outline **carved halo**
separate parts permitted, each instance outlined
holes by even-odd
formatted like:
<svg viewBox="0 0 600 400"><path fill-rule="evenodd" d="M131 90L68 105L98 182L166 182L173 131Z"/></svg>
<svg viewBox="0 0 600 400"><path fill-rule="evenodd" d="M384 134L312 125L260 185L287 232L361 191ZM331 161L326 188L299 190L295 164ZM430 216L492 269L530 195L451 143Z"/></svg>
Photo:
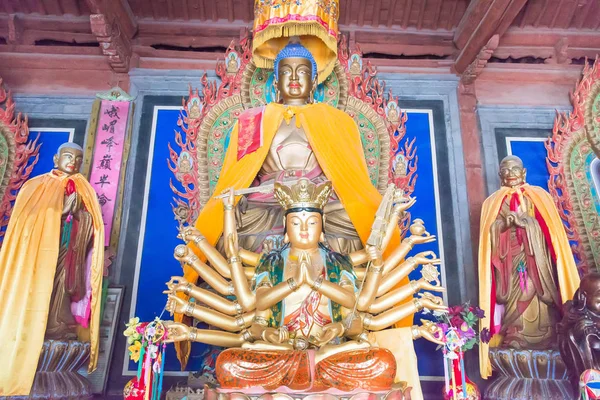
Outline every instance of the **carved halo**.
<svg viewBox="0 0 600 400"><path fill-rule="evenodd" d="M548 186L564 224L578 266L582 272L586 272L594 265L600 265L600 199L590 175L590 166L598 154L594 149L598 149L599 137L598 127L600 115L600 64L597 59L593 66L586 65L583 75L571 97L573 111L568 114L564 113L557 114L553 129L553 135L545 144L547 151L547 165L550 175Z"/></svg>

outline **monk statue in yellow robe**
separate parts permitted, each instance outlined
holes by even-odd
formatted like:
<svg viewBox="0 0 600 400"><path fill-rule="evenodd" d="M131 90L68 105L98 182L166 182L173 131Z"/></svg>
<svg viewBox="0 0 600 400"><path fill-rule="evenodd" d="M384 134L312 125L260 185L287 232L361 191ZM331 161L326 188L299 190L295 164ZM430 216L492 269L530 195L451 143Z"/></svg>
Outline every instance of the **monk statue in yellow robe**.
<svg viewBox="0 0 600 400"><path fill-rule="evenodd" d="M290 186L276 182L274 186L275 197L284 211L284 246L261 254L246 251L246 258L254 268L244 268L236 228L233 190L224 200L224 232L227 261L195 227L184 228L180 236L188 243L195 243L207 257L214 269L201 262L187 247L180 245L175 252L176 258L192 267L217 293L200 288L180 277L173 277L169 284L167 310L173 313L181 313L214 326L214 330L203 330L180 323L168 323L168 341L196 341L230 348L219 355L216 365L216 376L223 390L243 390L258 393L265 390L312 392L333 389L347 393L358 389L376 392L389 391L394 383L398 363L415 362L409 358L397 360L387 348L373 346L372 332L380 331L424 308L432 310L445 310L441 299L428 293L420 297L412 297L419 289L442 291L435 268L430 264L440 262L432 252L426 252L404 259L414 239L425 232L415 227L414 232L403 244L391 250L384 261L383 254L402 213L415 202L403 196L402 191L393 191L385 198L387 213L382 214L380 207L370 238L381 238L363 249L347 254L336 253L326 244L323 232L324 218L323 211L331 195L331 184L327 181L317 185L306 178L300 178L298 182ZM423 325L404 328L412 340L422 337L441 344L441 333L431 322L423 321ZM428 264L421 279L398 286L401 281L420 264ZM177 298L177 293L184 293L194 298L193 303ZM367 261L371 267L356 268ZM235 295L235 301L225 299L227 295ZM362 276L362 286L356 276Z"/></svg>
<svg viewBox="0 0 600 400"><path fill-rule="evenodd" d="M563 225L550 195L541 188L525 184L526 171L521 160L515 156L508 156L501 161L499 173L502 187L485 201L482 208L479 256L480 304L486 316L481 323L481 328L488 328L493 337L489 344L480 344L481 376L486 378L492 373L488 356L489 346L519 349L556 349L556 326L561 318L562 304L571 299L579 284L579 276Z"/></svg>
<svg viewBox="0 0 600 400"><path fill-rule="evenodd" d="M96 193L84 176L79 173L83 156L82 148L74 143L62 144L54 158L55 170L27 181L19 192L0 253L0 338L0 358L9 368L0 369L0 396L26 395L30 392L44 340L77 340L90 342L90 372L95 369L98 352L98 335L100 320L100 303L104 256L104 228L101 212Z"/></svg>

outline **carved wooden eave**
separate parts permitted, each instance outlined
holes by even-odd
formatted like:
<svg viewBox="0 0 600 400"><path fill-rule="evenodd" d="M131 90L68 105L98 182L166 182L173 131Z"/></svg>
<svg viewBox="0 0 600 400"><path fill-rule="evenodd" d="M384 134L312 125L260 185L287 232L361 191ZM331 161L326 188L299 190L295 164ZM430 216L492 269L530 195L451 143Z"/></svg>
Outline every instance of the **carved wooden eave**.
<svg viewBox="0 0 600 400"><path fill-rule="evenodd" d="M454 64L453 68L458 74L462 74L477 57L480 52L493 36L497 34L500 36L507 30L526 2L528 0L472 0L457 29L454 36L454 42L459 51Z"/></svg>
<svg viewBox="0 0 600 400"><path fill-rule="evenodd" d="M132 40L138 29L137 22L130 8L129 3L125 0L114 0L110 1L92 0L86 0L89 7L92 12L90 16L90 23L92 32L96 37L104 54L108 57L109 63L114 72L125 73L129 71L130 62L132 54Z"/></svg>

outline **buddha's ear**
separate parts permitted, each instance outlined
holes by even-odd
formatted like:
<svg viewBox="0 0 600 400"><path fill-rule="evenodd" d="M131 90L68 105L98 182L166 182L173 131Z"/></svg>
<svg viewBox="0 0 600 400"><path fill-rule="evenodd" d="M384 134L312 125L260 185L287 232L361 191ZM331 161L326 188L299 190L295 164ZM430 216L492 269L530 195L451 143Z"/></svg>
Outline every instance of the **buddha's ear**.
<svg viewBox="0 0 600 400"><path fill-rule="evenodd" d="M574 299L575 307L579 310L584 310L586 307L586 302L587 298L586 297L586 293L579 288L575 293L573 299Z"/></svg>
<svg viewBox="0 0 600 400"><path fill-rule="evenodd" d="M320 242L325 243L325 237L323 232L321 232L319 240Z"/></svg>
<svg viewBox="0 0 600 400"><path fill-rule="evenodd" d="M284 236L283 241L285 244L289 243L289 237L287 233Z"/></svg>
<svg viewBox="0 0 600 400"><path fill-rule="evenodd" d="M53 161L55 169L57 166L58 168L58 162L59 156L60 155L56 154L53 157Z"/></svg>

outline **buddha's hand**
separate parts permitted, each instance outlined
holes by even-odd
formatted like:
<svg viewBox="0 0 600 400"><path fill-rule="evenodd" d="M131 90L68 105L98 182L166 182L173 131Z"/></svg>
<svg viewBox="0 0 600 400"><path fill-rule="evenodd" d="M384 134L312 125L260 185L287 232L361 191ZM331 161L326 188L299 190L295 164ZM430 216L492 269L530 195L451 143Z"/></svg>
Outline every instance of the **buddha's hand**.
<svg viewBox="0 0 600 400"><path fill-rule="evenodd" d="M269 343L276 344L281 344L286 343L289 339L289 331L285 328L265 328L261 336L263 340Z"/></svg>
<svg viewBox="0 0 600 400"><path fill-rule="evenodd" d="M443 303L443 299L430 293L427 292L423 293L419 293L420 298L415 299L417 307L421 309L425 308L426 309L434 311L434 310L441 311L447 311L448 309Z"/></svg>
<svg viewBox="0 0 600 400"><path fill-rule="evenodd" d="M431 342L441 345L445 344L443 340L444 336L443 332L441 328L431 321L421 319L422 326L414 325L413 328L413 340L420 338L423 338Z"/></svg>
<svg viewBox="0 0 600 400"><path fill-rule="evenodd" d="M192 286L184 277L177 276L173 276L166 284L169 290L169 294L173 294L176 292L181 292L185 294L189 294Z"/></svg>
<svg viewBox="0 0 600 400"><path fill-rule="evenodd" d="M436 254L432 251L424 251L426 252L421 252L413 256L412 258L418 265L425 264L437 264L442 263L440 259L436 257Z"/></svg>
<svg viewBox="0 0 600 400"><path fill-rule="evenodd" d="M323 346L325 345L334 339L343 335L345 331L345 328L342 322L335 322L324 326L320 334L316 335L316 344L319 346Z"/></svg>
<svg viewBox="0 0 600 400"><path fill-rule="evenodd" d="M398 216L399 216L408 209L414 205L416 201L416 197L410 197L406 196L403 190L397 189L394 194L394 205L393 212Z"/></svg>
<svg viewBox="0 0 600 400"><path fill-rule="evenodd" d="M81 204L81 200L77 193L78 192L73 192L73 193L67 196L64 202L63 210L62 214L65 215L70 213L73 214L77 212L80 208Z"/></svg>
<svg viewBox="0 0 600 400"><path fill-rule="evenodd" d="M170 321L165 321L164 324L167 329L167 337L164 342L167 343L172 343L177 342L186 341L190 340L190 327L182 323Z"/></svg>
<svg viewBox="0 0 600 400"><path fill-rule="evenodd" d="M233 210L235 206L235 198L233 186L223 191L222 194L227 194L227 196L222 198L223 203L225 211L232 210Z"/></svg>
<svg viewBox="0 0 600 400"><path fill-rule="evenodd" d="M372 246L368 245L365 248L368 258L369 261L371 261L373 266L378 267L382 265L383 264L382 253L380 249L376 246Z"/></svg>
<svg viewBox="0 0 600 400"><path fill-rule="evenodd" d="M426 290L440 292L444 292L447 290L437 282L439 284L432 284L425 279L422 278L417 281L416 282L417 286L419 290Z"/></svg>
<svg viewBox="0 0 600 400"><path fill-rule="evenodd" d="M415 245L429 243L435 241L436 237L435 235L428 234L430 233L426 231L421 235L411 235L408 239L413 246Z"/></svg>
<svg viewBox="0 0 600 400"><path fill-rule="evenodd" d="M310 256L307 253L303 252L300 256L297 263L296 262L295 270L292 276L298 288L299 287L304 284L312 285L314 283L310 275L309 271L309 267L311 264Z"/></svg>
<svg viewBox="0 0 600 400"><path fill-rule="evenodd" d="M180 230L178 237L184 241L186 243L194 242L195 243L199 243L200 241L205 239L204 237L195 227L191 226L186 226Z"/></svg>
<svg viewBox="0 0 600 400"><path fill-rule="evenodd" d="M164 291L163 293L168 295L168 298L165 309L172 315L175 313L179 314L183 312L188 302L180 298L175 295L170 291Z"/></svg>
<svg viewBox="0 0 600 400"><path fill-rule="evenodd" d="M347 315L344 321L344 326L346 329L344 335L348 337L353 338L359 335L363 332L363 323L362 319L358 313L352 313Z"/></svg>

